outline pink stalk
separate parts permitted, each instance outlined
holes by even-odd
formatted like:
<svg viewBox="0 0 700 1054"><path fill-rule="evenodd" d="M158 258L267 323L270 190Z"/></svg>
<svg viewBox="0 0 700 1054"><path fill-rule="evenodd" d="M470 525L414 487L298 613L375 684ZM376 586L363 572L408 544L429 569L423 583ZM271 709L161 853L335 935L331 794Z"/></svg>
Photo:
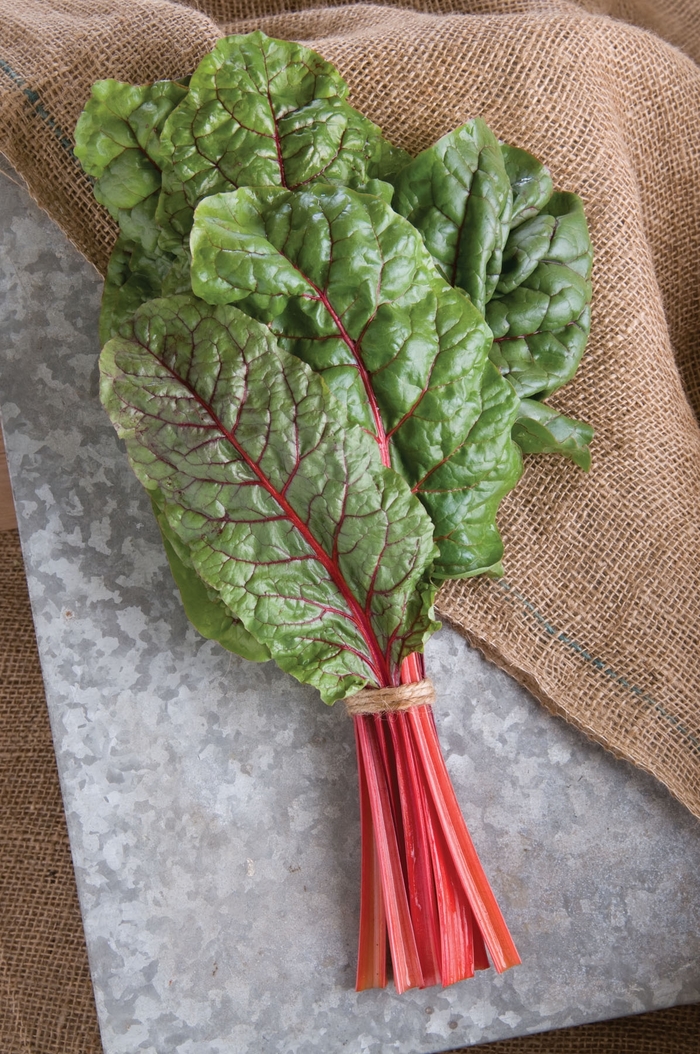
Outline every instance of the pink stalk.
<svg viewBox="0 0 700 1054"><path fill-rule="evenodd" d="M357 990L385 984L385 956L381 948L385 926L391 951L395 985L400 992L414 985L451 984L487 964L484 940L498 970L520 961L484 875L457 804L441 754L430 707L419 707L384 718L380 715L355 716L362 826L362 875ZM351 351L371 409L382 464L391 466L390 439L397 426L388 435L360 347L347 331L326 290L312 284L315 298L325 309L337 333ZM379 685L393 684L393 674L358 611L356 621L372 646L372 660ZM400 673L402 684L424 679L424 657L414 653L403 661Z"/></svg>
<svg viewBox="0 0 700 1054"><path fill-rule="evenodd" d="M374 833L370 798L363 756L357 739L357 752L360 801L362 870L361 875L361 914L364 924L360 928L356 984L356 991L385 987L387 982L386 955L386 918L384 910L379 863Z"/></svg>
<svg viewBox="0 0 700 1054"><path fill-rule="evenodd" d="M422 764L429 799L435 807L439 823L446 840L448 852L496 970L500 972L520 963L520 959L476 852L458 803L441 753L432 709L428 707L414 707L406 712Z"/></svg>
<svg viewBox="0 0 700 1054"><path fill-rule="evenodd" d="M362 834L362 871L357 990L386 985L386 938L387 933L397 992L414 986L449 985L469 977L489 965L486 947L498 972L521 962L469 836L441 752L431 706L419 706L389 714L360 715L354 718L358 757ZM424 678L423 656L412 655L402 663L401 679L404 684Z"/></svg>
<svg viewBox="0 0 700 1054"><path fill-rule="evenodd" d="M400 993L411 987L423 987L423 980L408 903L388 788L375 728L364 715L355 719L358 749L361 756L369 796L389 942L396 990ZM378 929L375 916L370 924L373 932Z"/></svg>
<svg viewBox="0 0 700 1054"><path fill-rule="evenodd" d="M410 908L425 986L439 984L441 979L439 950L440 946L440 929L430 849L429 831L425 795L414 791L420 788L420 777L407 723L401 713L387 715L395 754L406 847L406 877Z"/></svg>

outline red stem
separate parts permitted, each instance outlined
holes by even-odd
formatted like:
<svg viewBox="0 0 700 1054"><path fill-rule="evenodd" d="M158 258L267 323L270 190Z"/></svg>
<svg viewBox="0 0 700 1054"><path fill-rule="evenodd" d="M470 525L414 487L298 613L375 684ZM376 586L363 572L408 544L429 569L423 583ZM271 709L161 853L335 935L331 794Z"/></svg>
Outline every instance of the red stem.
<svg viewBox="0 0 700 1054"><path fill-rule="evenodd" d="M406 876L410 909L425 986L439 984L441 980L439 948L440 944L440 929L431 856L425 797L423 793L408 725L402 714L389 714L387 720L393 741L402 812L405 842Z"/></svg>
<svg viewBox="0 0 700 1054"><path fill-rule="evenodd" d="M412 727L426 782L428 796L434 805L439 823L445 838L450 856L497 972L502 972L521 961L478 857L459 807L440 749L432 710L428 707L414 707L406 712Z"/></svg>
<svg viewBox="0 0 700 1054"><path fill-rule="evenodd" d="M380 749L372 723L365 714L355 718L355 729L368 789L381 882L395 985L399 994L411 987L423 987L423 979L407 899L388 789L384 774ZM373 930L376 930L376 919L373 919Z"/></svg>
<svg viewBox="0 0 700 1054"><path fill-rule="evenodd" d="M407 870L405 840L403 820L403 809L397 769L397 762L389 728L382 715L374 715L372 723L380 753L391 806L392 819L397 841L402 870L405 883Z"/></svg>
<svg viewBox="0 0 700 1054"><path fill-rule="evenodd" d="M363 715L354 718L358 749L362 827L362 885L357 990L386 984L384 933L388 932L396 989L400 992L413 985L454 984L489 966L486 946L499 973L520 960L482 868L463 819L441 753L431 706L421 706L385 715ZM402 662L401 673L403 684L423 678L423 656L415 654Z"/></svg>
<svg viewBox="0 0 700 1054"><path fill-rule="evenodd" d="M360 800L362 870L361 875L361 918L364 922L360 927L356 981L356 990L361 991L372 988L384 988L387 982L386 953L386 919L384 909L379 864L375 840L369 791L362 752L360 748L359 737L356 737Z"/></svg>
<svg viewBox="0 0 700 1054"><path fill-rule="evenodd" d="M403 660L400 671L401 684L416 683L425 678L425 665L423 653L413 653Z"/></svg>
<svg viewBox="0 0 700 1054"><path fill-rule="evenodd" d="M439 919L441 976L443 987L473 976L474 970L474 951L471 932L469 907L451 862L445 839L438 820L433 802L427 799L426 808L428 823L430 854L433 866Z"/></svg>

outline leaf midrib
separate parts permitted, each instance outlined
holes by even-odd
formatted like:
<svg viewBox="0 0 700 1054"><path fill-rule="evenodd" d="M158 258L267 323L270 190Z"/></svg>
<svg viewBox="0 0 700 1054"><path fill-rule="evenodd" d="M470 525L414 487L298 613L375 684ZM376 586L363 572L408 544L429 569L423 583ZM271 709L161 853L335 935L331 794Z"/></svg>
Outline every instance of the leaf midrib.
<svg viewBox="0 0 700 1054"><path fill-rule="evenodd" d="M210 418L221 434L232 446L257 478L259 483L279 506L330 576L352 613L351 621L355 622L367 645L374 662L367 662L381 687L391 686L391 679L387 658L382 652L369 618L353 594L340 569L331 559L283 494L276 490L258 466L235 438L235 433L227 429L214 410L193 387L146 345L139 341L139 345L174 379L184 387Z"/></svg>
<svg viewBox="0 0 700 1054"><path fill-rule="evenodd" d="M346 344L352 355L361 380L363 384L376 430L376 435L372 436L379 448L382 464L386 467L391 467L391 461L388 439L377 400L371 382L370 377L359 350L359 342L354 341L346 329L339 315L333 306L327 291L316 285L306 273L293 261L285 257L294 268L314 291L316 296L309 299L315 299L322 303L336 327L341 338Z"/></svg>

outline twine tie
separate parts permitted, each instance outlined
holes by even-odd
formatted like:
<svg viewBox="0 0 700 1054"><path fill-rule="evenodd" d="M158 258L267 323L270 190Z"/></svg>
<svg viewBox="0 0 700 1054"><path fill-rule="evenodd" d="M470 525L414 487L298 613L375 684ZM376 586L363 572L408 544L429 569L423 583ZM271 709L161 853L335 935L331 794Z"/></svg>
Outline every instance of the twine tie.
<svg viewBox="0 0 700 1054"><path fill-rule="evenodd" d="M377 714L404 711L416 706L432 705L436 698L433 684L429 677L417 682L382 688L366 688L344 699L348 714L353 717L365 714Z"/></svg>

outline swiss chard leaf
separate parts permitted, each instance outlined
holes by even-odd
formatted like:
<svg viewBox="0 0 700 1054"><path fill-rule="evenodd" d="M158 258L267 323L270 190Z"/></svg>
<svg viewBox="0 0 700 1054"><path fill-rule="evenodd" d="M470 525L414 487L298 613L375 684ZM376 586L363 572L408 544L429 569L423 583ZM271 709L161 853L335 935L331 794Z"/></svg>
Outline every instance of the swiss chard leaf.
<svg viewBox="0 0 700 1054"><path fill-rule="evenodd" d="M524 453L556 453L565 455L586 472L590 469L591 457L588 445L593 437L594 431L592 427L584 422L569 418L543 403L533 399L523 399L520 403L518 417L513 427L513 437Z"/></svg>
<svg viewBox="0 0 700 1054"><path fill-rule="evenodd" d="M186 95L187 89L183 82L161 81L145 86L136 86L114 80L102 80L94 84L91 97L77 123L75 153L87 173L95 178L94 194L97 200L106 207L119 224L123 235L151 252L155 250L159 234L155 221L155 213L160 194L163 159L160 135L167 117Z"/></svg>
<svg viewBox="0 0 700 1054"><path fill-rule="evenodd" d="M188 95L168 119L162 139L169 157L157 219L164 229L161 246L168 248L191 228L191 212L199 201L212 194L245 186L278 186L296 189L315 181L359 187L376 178L386 179L406 162L408 155L385 142L378 127L346 103L348 87L335 68L314 52L297 43L272 39L260 32L223 39L202 61L191 78Z"/></svg>
<svg viewBox="0 0 700 1054"><path fill-rule="evenodd" d="M298 359L278 347L268 329L231 306L211 307L193 297L181 296L149 302L135 313L132 334L108 341L101 358L103 401L127 449L132 466L147 489L161 492L168 526L187 548L196 572L285 671L318 688L328 703L364 686L398 683L402 658L419 649L438 625L432 619L433 588L427 580L434 551L431 521L400 476L380 464L375 443L361 429L343 425L342 412L319 377Z"/></svg>
<svg viewBox="0 0 700 1054"><path fill-rule="evenodd" d="M492 295L501 272L501 256L509 232L513 203L511 184L498 141L483 120L476 118L444 136L403 168L395 180L393 207L419 230L442 275L450 284L466 291L481 313Z"/></svg>
<svg viewBox="0 0 700 1054"><path fill-rule="evenodd" d="M519 480L522 470L520 451L508 429L520 402L492 364L487 361L480 382L480 413L473 426L449 459L437 465L423 481L417 493L441 530L436 539L440 547L439 576L443 578L468 578L482 573L501 574L500 560L503 554L503 545L495 520L500 502Z"/></svg>
<svg viewBox="0 0 700 1054"><path fill-rule="evenodd" d="M179 590L186 614L199 633L206 638L215 640L225 648L251 661L263 662L271 658L268 649L257 641L245 628L242 623L226 606L215 591L204 582L195 571L188 548L171 528L165 515L163 495L157 490L150 490L150 495L154 513L161 533L162 540L173 578Z"/></svg>
<svg viewBox="0 0 700 1054"><path fill-rule="evenodd" d="M486 319L495 335L491 358L522 398L551 394L572 378L583 354L590 327L590 315L592 250L582 203L574 193L556 192L538 216L526 221L510 234L504 254L504 270L493 298L486 307Z"/></svg>
<svg viewBox="0 0 700 1054"><path fill-rule="evenodd" d="M481 315L460 291L452 289L437 272L416 230L378 198L344 189L317 185L295 193L278 189L245 189L208 198L198 206L191 242L193 255L192 278L194 292L211 303L235 303L271 327L285 347L313 367L347 408L350 418L374 438L384 460L402 474L430 512L441 554L434 571L437 576L474 574L501 559L502 545L493 521L498 501L519 479L520 461L509 435L518 408L514 393L487 361L491 337Z"/></svg>
<svg viewBox="0 0 700 1054"><path fill-rule="evenodd" d="M574 194L554 193L548 170L528 152L505 144L499 146L501 169L496 154L495 140L484 124L477 119L448 134L410 163L397 177L394 207L418 227L441 272L453 284L463 288L483 311L495 335L490 358L522 398L547 396L573 377L584 351L590 327L590 276L592 251L581 201ZM557 444L554 435L547 435L541 412L536 426L530 417L529 433L521 422L512 435L526 452L559 452L580 463L588 454L581 454L577 439ZM511 212L504 211L504 174L511 188ZM504 217L508 216L505 247L503 243ZM538 430L541 446L537 446L532 429ZM522 408L523 421L528 417L527 407Z"/></svg>
<svg viewBox="0 0 700 1054"><path fill-rule="evenodd" d="M554 191L550 173L544 165L527 151L501 142L501 151L506 171L513 193L513 207L510 222L511 231L526 220L538 214L547 203Z"/></svg>
<svg viewBox="0 0 700 1054"><path fill-rule="evenodd" d="M121 233L118 238L109 261L101 305L99 328L100 344L104 343L119 332L123 324L128 322L139 306L151 299L162 296L191 291L189 269L189 257L182 252L177 256L157 250L150 252Z"/></svg>

